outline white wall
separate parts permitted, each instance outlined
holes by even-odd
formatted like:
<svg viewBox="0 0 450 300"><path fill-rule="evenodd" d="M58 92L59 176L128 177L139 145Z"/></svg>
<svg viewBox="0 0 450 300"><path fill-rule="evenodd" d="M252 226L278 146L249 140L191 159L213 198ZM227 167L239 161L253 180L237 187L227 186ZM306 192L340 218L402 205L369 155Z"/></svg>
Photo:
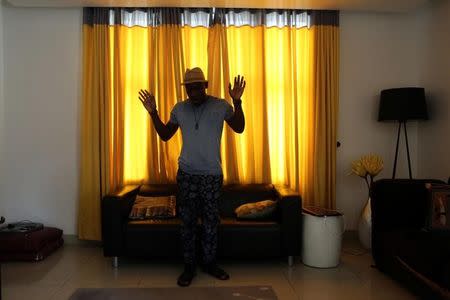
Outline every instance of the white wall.
<svg viewBox="0 0 450 300"><path fill-rule="evenodd" d="M16 8L4 6L2 10L4 23L5 87L4 119L3 156L0 197L7 221L30 220L43 222L49 226L58 226L67 234L75 234L76 224L79 167L78 162L79 146L78 121L80 97L81 31L81 9L32 9Z"/></svg>
<svg viewBox="0 0 450 300"><path fill-rule="evenodd" d="M429 25L426 29L426 38L422 41L427 45L426 62L423 74L423 79L424 83L427 88L427 98L430 109L430 120L426 122L421 123L419 127L419 154L421 158L419 165L419 172L421 177L426 178L435 178L442 179L446 181L450 175L450 118L450 11L450 1L435 1L430 9L425 16Z"/></svg>
<svg viewBox="0 0 450 300"><path fill-rule="evenodd" d="M4 119L4 60L3 58L4 54L3 47L4 49L3 32L3 5L2 0L0 0L0 182L4 181L3 180L3 172L4 166L3 168L4 138L4 126L5 128ZM4 202L0 197L0 216L5 215ZM0 184L0 192L2 187L1 182Z"/></svg>
<svg viewBox="0 0 450 300"><path fill-rule="evenodd" d="M337 151L337 209L345 214L348 229L356 229L359 216L361 209L368 197L368 191L363 179L353 175L348 177L351 167L351 162L362 155L373 153L380 155L384 161L384 169L376 179L391 177L395 152L398 124L377 122L379 95L382 89L398 87L420 85L420 61L423 55L423 49L418 32L422 19L415 14L390 14L341 12L340 23L340 103L338 139L342 144ZM417 123L408 123L408 135L412 164L413 178L417 172ZM408 177L408 171L404 138L402 134L397 169L397 178Z"/></svg>

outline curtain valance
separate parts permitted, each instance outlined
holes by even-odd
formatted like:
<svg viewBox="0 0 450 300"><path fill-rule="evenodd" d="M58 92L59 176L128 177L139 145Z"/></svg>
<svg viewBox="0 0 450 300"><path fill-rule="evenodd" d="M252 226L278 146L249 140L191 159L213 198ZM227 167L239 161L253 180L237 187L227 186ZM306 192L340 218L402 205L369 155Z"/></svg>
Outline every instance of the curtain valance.
<svg viewBox="0 0 450 300"><path fill-rule="evenodd" d="M296 28L309 27L313 25L339 25L338 11L295 10L255 9L235 9L213 8L84 8L84 23L91 25L96 24L123 25L129 27L137 26L144 27L153 27L165 24L175 24L183 26L198 27L198 26L209 27L218 23L227 26L249 26L254 27L258 26L275 27L291 27Z"/></svg>

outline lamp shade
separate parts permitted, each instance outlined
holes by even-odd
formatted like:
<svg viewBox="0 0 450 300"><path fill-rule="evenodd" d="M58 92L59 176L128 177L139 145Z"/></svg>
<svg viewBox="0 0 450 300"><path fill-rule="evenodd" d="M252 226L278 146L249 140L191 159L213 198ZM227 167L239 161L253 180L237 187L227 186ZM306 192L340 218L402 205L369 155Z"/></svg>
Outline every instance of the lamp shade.
<svg viewBox="0 0 450 300"><path fill-rule="evenodd" d="M380 96L380 100L378 121L393 120L404 121L422 119L426 120L428 117L424 88L414 87L406 87L404 88L397 88L382 90Z"/></svg>

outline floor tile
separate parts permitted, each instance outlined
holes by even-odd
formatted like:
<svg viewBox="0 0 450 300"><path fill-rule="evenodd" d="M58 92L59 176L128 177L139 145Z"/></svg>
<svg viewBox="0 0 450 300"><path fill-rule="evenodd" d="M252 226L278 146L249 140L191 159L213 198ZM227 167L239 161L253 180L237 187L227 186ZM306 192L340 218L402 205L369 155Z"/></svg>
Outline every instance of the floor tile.
<svg viewBox="0 0 450 300"><path fill-rule="evenodd" d="M355 239L344 240L340 263L336 268L322 269L309 267L301 263L300 257L296 257L294 266L288 268L286 259L236 260L229 259L220 261L220 266L230 274L230 280L222 281L214 278L198 269L197 274L192 283L191 287L236 286L256 285L272 287L280 300L332 300L346 299L403 300L416 299L411 293L398 283L371 266L373 263L370 251L362 248ZM77 288L104 287L177 287L176 281L183 268L182 263L168 260L120 259L118 268L112 267L110 258L105 258L100 245L78 244L74 243L66 245L39 263L25 262L2 263L2 295L4 299L48 299L57 300L68 299Z"/></svg>

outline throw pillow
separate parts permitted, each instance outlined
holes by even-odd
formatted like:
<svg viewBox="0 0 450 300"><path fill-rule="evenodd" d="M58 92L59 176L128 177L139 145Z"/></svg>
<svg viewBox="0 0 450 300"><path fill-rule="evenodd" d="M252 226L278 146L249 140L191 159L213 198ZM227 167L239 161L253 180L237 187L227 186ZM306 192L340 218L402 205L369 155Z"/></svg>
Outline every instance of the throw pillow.
<svg viewBox="0 0 450 300"><path fill-rule="evenodd" d="M429 230L450 230L450 185L442 184L427 184L426 186L428 190L428 198L429 202L428 205L429 209L428 214L427 226Z"/></svg>
<svg viewBox="0 0 450 300"><path fill-rule="evenodd" d="M159 219L170 218L175 217L176 213L176 196L170 196L147 197L138 195L134 203L129 216L130 219Z"/></svg>
<svg viewBox="0 0 450 300"><path fill-rule="evenodd" d="M270 217L274 213L276 206L276 201L270 200L266 200L253 203L247 203L242 205L235 209L236 216L240 219L257 219Z"/></svg>

